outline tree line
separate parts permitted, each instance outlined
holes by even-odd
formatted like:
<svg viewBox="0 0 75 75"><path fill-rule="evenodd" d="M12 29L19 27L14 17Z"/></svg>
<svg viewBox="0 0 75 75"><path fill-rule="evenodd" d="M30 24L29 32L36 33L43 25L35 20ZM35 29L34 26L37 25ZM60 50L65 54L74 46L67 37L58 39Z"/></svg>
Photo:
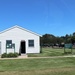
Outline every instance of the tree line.
<svg viewBox="0 0 75 75"><path fill-rule="evenodd" d="M72 43L74 46L75 42L75 31L74 33L69 35L67 34L64 36L62 36L58 37L60 36L55 36L51 34L45 34L40 38L41 46L48 46L61 45L69 43Z"/></svg>

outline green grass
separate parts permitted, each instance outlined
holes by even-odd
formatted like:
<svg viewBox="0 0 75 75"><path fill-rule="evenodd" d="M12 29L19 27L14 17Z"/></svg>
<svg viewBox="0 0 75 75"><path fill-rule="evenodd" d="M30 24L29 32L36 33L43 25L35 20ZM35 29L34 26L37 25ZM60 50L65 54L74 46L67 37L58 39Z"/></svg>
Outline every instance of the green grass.
<svg viewBox="0 0 75 75"><path fill-rule="evenodd" d="M64 57L66 58L63 57L61 58L37 58L33 59L35 58L21 59L10 59L12 60L8 59L9 60L6 59L0 60L0 75L75 75L75 58L73 57ZM39 57L56 56L71 55L72 55L72 54L64 54L64 49L57 49L47 48L43 48L42 51L44 51L40 54L29 54L27 55L31 56L35 57L33 56ZM70 49L66 49L67 52L70 52ZM74 55L75 54L75 50L73 48L73 53Z"/></svg>
<svg viewBox="0 0 75 75"><path fill-rule="evenodd" d="M75 58L71 57L72 58L43 58L29 59L22 59L8 60L0 60L0 75L75 75Z"/></svg>
<svg viewBox="0 0 75 75"><path fill-rule="evenodd" d="M63 49L59 49L47 48L42 48L42 53L38 54L28 54L29 57L43 57L56 56L60 56L67 55L72 55L75 54L75 49L72 50L74 52L71 54L70 51L71 53L71 49L66 49L67 54L66 52L64 55L64 47Z"/></svg>

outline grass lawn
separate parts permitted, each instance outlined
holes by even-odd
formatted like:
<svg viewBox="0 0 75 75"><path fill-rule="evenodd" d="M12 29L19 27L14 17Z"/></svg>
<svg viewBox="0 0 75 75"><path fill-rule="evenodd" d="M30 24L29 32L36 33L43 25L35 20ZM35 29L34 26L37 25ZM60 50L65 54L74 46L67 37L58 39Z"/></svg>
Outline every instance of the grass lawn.
<svg viewBox="0 0 75 75"><path fill-rule="evenodd" d="M73 53L72 51L72 54L68 52L71 52L71 49L66 49L66 52L68 53L64 54L64 47L63 49L59 49L49 48L42 48L42 53L38 54L28 54L29 57L43 57L56 56L60 56L67 55L71 55L75 54L75 49L72 49Z"/></svg>
<svg viewBox="0 0 75 75"><path fill-rule="evenodd" d="M75 58L71 57L72 58L43 58L29 59L21 59L7 60L0 60L0 75L75 75Z"/></svg>

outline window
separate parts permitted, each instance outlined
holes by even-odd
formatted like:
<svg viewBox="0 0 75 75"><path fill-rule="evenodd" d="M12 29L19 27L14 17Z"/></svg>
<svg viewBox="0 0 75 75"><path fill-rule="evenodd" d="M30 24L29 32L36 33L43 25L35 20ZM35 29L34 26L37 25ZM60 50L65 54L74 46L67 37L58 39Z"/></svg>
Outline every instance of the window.
<svg viewBox="0 0 75 75"><path fill-rule="evenodd" d="M28 40L28 46L30 47L34 47L34 40Z"/></svg>
<svg viewBox="0 0 75 75"><path fill-rule="evenodd" d="M12 47L13 48L15 48L15 44L13 42Z"/></svg>
<svg viewBox="0 0 75 75"><path fill-rule="evenodd" d="M6 40L6 48L12 48L12 40Z"/></svg>

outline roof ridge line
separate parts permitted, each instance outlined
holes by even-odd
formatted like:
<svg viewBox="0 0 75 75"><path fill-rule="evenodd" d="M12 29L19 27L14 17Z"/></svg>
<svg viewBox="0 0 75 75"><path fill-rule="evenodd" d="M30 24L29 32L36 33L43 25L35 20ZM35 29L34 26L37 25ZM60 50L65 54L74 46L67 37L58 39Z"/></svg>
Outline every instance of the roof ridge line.
<svg viewBox="0 0 75 75"><path fill-rule="evenodd" d="M17 27L18 28L26 31L36 35L38 36L42 36L30 30L24 28L18 25L15 25L11 27L0 32L0 34L1 34L12 29Z"/></svg>

